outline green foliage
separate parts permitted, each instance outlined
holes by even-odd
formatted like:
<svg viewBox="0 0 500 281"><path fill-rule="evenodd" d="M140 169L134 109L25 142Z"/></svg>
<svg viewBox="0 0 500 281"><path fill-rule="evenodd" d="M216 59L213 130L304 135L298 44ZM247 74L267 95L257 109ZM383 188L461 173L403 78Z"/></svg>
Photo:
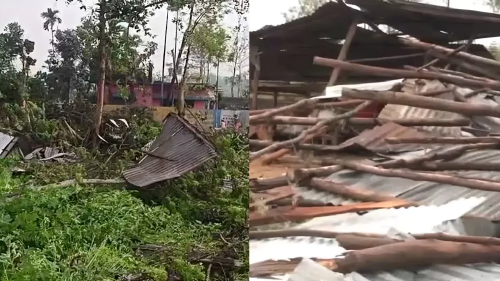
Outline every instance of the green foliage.
<svg viewBox="0 0 500 281"><path fill-rule="evenodd" d="M240 260L245 266L236 271L214 272L210 280L248 280L248 256L247 208L248 204L248 148L246 136L227 133L212 136L221 154L217 161L203 169L150 191L142 191L137 197L134 192L106 187L75 186L66 188L46 188L36 191L31 188L47 183L47 173L60 174L59 178L72 178L74 172L86 173L85 168L77 164L56 164L45 170L35 165L27 168L34 171L34 177L13 177L9 169L18 162L14 159L4 159L0 163L0 273L4 280L123 280L127 276L142 275L143 280L167 280L168 273L176 275L184 280L205 280L205 269L195 260L216 257L233 257ZM152 192L155 204L147 203L139 199ZM232 189L222 189L223 179L232 179ZM88 161L94 156L81 151L80 155ZM13 192L18 194L12 198ZM160 190L163 196L158 196Z"/></svg>

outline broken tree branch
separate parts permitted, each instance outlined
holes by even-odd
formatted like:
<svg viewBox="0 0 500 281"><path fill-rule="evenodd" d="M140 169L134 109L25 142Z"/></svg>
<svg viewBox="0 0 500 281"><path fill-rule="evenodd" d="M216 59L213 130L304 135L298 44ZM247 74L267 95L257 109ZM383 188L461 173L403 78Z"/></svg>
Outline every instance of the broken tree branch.
<svg viewBox="0 0 500 281"><path fill-rule="evenodd" d="M47 188L61 188L70 186L76 184L121 184L126 183L126 181L122 179L83 179L78 181L73 179L72 180L68 180L60 182L55 184L51 184L44 186L36 188L37 190Z"/></svg>

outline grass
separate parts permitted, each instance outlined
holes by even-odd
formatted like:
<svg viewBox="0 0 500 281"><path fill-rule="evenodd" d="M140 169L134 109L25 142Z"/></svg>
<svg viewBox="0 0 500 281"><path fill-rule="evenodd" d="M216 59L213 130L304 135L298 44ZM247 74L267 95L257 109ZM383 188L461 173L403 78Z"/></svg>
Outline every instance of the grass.
<svg viewBox="0 0 500 281"><path fill-rule="evenodd" d="M225 255L232 255L248 266L248 246L245 240L246 216L248 201L248 183L245 179L245 162L248 154L240 149L237 141L224 139L222 144L227 146L218 164L204 172L196 173L170 184L168 193L164 195L160 203L146 203L137 192L100 186L74 186L60 189L50 188L34 191L28 187L46 182L49 177L40 174L52 169L40 169L38 174L32 176L14 177L10 171L16 160L9 159L0 161L0 280L45 280L50 281L129 280L133 277L141 276L138 280L167 280L169 272L184 280L206 280L206 269L201 264L190 262L193 256L207 257ZM243 268L229 276L213 276L211 280L247 280L247 268ZM229 176L239 179L231 192L220 189L222 178ZM164 251L137 250L140 245L159 245ZM60 167L52 170L63 173L64 169ZM19 194L13 197L6 195L14 193ZM73 178L78 175L66 175ZM222 235L227 239L221 240ZM75 170L65 169L70 172Z"/></svg>

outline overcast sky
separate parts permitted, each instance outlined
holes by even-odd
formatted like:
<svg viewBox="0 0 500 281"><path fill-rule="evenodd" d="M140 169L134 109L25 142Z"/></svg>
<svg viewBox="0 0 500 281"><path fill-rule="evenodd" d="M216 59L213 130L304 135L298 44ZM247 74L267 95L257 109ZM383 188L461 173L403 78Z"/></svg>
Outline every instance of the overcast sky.
<svg viewBox="0 0 500 281"><path fill-rule="evenodd" d="M286 12L292 7L298 5L299 1L297 0L250 0L249 23L250 30L254 31L259 29L266 25L276 25L283 24L285 21L283 15ZM482 3L485 3L480 0L450 0L450 7L461 9L476 10L490 13L491 9ZM493 39L487 39L477 40L477 43L487 44L488 45L494 41L500 41L498 37ZM430 0L423 3L428 3L445 6L446 4L446 0Z"/></svg>
<svg viewBox="0 0 500 281"><path fill-rule="evenodd" d="M35 41L35 50L33 56L38 61L33 70L39 70L43 65L47 57L50 46L50 33L42 29L44 20L39 15L49 8L60 10L59 17L63 20L58 29L74 28L80 24L80 19L85 16L86 12L79 9L79 5L76 4L66 5L64 0L0 0L1 4L0 11L0 28L3 29L9 23L14 22L18 22L25 31L25 38ZM159 35L153 40L159 45L159 49L152 58L155 68L154 72L161 72L163 46L166 18L166 10L161 10L156 12L155 16L150 19L150 26L152 34ZM175 29L173 23L169 27L167 39L167 53L174 48ZM229 28L234 27L237 23L237 15L228 15L223 23ZM232 72L230 66L226 65L220 69L220 75L230 75ZM94 0L86 0L88 5L96 1ZM172 12L169 19L174 17Z"/></svg>

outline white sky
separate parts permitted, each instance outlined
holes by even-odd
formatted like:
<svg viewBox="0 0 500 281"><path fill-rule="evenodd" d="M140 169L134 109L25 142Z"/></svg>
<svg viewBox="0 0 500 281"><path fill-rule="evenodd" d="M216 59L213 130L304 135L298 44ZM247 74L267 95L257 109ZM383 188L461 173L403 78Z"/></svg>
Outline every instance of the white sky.
<svg viewBox="0 0 500 281"><path fill-rule="evenodd" d="M249 21L249 27L251 32L259 29L266 25L276 25L283 24L285 21L283 15L286 12L292 7L298 5L299 1L297 0L250 0ZM478 0L450 0L450 7L453 8L473 10L487 12L491 12L491 9L484 4L484 1ZM477 40L476 43L488 45L494 41L500 41L499 38L491 38L487 39ZM444 6L446 5L446 0L428 0L423 3L427 3Z"/></svg>
<svg viewBox="0 0 500 281"><path fill-rule="evenodd" d="M48 54L50 47L50 33L42 29L44 20L39 15L49 8L60 10L59 17L63 20L58 29L74 28L80 24L80 19L86 15L86 12L79 9L79 5L75 3L70 5L66 5L64 0L0 0L0 29L2 30L9 23L14 22L18 22L25 31L25 38L35 41L35 49L33 57L38 60L33 70L37 71L43 66ZM148 39L155 41L159 46L157 52L152 58L155 67L154 73L161 72L162 58L166 16L166 10L158 10L155 15L150 20L151 33L158 36L154 39ZM175 29L173 23L169 27L167 38L167 54L174 48ZM229 28L234 27L237 23L237 15L228 15L223 23ZM221 66L220 71L220 75L228 75L232 74L231 67L227 65ZM84 0L89 4L95 2L95 0ZM171 12L170 19L176 16ZM167 62L171 62L171 59L167 58Z"/></svg>

